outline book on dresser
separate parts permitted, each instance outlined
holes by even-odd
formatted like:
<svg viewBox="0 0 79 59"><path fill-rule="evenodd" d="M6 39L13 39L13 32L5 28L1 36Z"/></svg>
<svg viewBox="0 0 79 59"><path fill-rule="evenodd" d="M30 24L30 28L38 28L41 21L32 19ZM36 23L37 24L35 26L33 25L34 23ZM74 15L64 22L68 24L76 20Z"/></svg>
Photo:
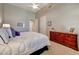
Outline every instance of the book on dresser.
<svg viewBox="0 0 79 59"><path fill-rule="evenodd" d="M77 38L77 34L68 33L62 32L50 31L50 40L63 45L73 49L78 51L78 47Z"/></svg>

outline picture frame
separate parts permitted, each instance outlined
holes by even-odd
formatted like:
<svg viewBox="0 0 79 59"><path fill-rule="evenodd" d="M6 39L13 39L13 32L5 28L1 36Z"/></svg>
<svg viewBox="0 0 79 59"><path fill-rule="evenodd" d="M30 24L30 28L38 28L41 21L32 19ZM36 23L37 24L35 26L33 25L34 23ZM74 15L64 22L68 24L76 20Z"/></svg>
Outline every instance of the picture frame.
<svg viewBox="0 0 79 59"><path fill-rule="evenodd" d="M75 30L75 28L73 26L71 29L70 27L70 31L72 34Z"/></svg>

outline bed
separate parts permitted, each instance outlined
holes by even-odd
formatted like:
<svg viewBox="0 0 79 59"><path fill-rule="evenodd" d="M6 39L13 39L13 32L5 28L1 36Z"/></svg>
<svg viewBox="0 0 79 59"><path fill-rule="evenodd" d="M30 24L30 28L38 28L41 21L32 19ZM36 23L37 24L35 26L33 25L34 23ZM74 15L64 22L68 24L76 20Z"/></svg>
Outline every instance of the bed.
<svg viewBox="0 0 79 59"><path fill-rule="evenodd" d="M32 32L22 32L19 34L21 35L14 38L9 38L12 40L7 44L1 44L0 47L0 55L30 55L37 54L37 52L41 53L41 52L45 50L47 50L47 46L51 45L50 44L49 38L47 36L40 33ZM38 51L42 51L40 52Z"/></svg>

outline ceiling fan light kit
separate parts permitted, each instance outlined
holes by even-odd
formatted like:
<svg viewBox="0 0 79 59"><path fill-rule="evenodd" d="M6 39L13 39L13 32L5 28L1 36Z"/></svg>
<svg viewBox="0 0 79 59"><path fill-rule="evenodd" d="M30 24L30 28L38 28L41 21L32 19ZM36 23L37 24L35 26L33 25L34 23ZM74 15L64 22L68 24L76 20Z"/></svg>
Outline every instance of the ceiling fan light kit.
<svg viewBox="0 0 79 59"><path fill-rule="evenodd" d="M33 6L33 9L37 9L38 7L38 5L37 4L33 4L32 8Z"/></svg>

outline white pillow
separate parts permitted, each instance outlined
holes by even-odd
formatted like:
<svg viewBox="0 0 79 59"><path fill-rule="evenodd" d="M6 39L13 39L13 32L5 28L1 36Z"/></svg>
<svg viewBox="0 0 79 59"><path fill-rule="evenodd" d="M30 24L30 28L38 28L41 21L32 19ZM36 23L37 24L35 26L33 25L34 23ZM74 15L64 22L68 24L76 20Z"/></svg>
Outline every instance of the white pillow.
<svg viewBox="0 0 79 59"><path fill-rule="evenodd" d="M13 36L12 37L12 32L10 28L9 27L7 28L3 28L7 30L5 31L7 31L9 36L12 38Z"/></svg>
<svg viewBox="0 0 79 59"><path fill-rule="evenodd" d="M7 44L9 41L9 36L6 30L2 28L0 30L0 36L3 38L0 38L4 41L3 42Z"/></svg>

